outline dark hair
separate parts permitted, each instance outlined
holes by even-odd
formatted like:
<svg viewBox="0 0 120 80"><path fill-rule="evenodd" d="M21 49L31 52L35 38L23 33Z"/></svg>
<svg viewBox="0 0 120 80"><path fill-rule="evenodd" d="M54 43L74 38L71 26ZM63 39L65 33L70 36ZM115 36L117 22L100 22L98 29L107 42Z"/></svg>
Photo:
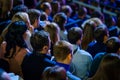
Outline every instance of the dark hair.
<svg viewBox="0 0 120 80"><path fill-rule="evenodd" d="M67 17L63 12L59 12L61 13L58 13L54 16L53 21L58 24L61 30L62 30L66 29L64 27L65 21L67 21Z"/></svg>
<svg viewBox="0 0 120 80"><path fill-rule="evenodd" d="M103 42L104 40L104 36L107 36L108 34L108 30L105 28L101 27L97 27L94 32L94 36L97 42Z"/></svg>
<svg viewBox="0 0 120 80"><path fill-rule="evenodd" d="M78 27L72 27L74 28L70 28L68 32L68 36L67 34L68 39L71 44L76 44L76 42L82 38L82 29Z"/></svg>
<svg viewBox="0 0 120 80"><path fill-rule="evenodd" d="M18 12L27 12L28 11L28 7L24 5L18 5L14 7L13 7L10 14L11 19L14 15L15 14Z"/></svg>
<svg viewBox="0 0 120 80"><path fill-rule="evenodd" d="M40 5L40 9L44 11L45 12L48 8L49 10L49 5L48 4L50 3L46 2L44 2Z"/></svg>
<svg viewBox="0 0 120 80"><path fill-rule="evenodd" d="M104 56L97 71L95 75L90 79L88 80L120 80L120 56L116 54L112 53L110 54L108 54Z"/></svg>
<svg viewBox="0 0 120 80"><path fill-rule="evenodd" d="M27 13L28 13L31 24L34 24L35 20L40 18L41 13L40 12L39 10L35 9L29 9Z"/></svg>
<svg viewBox="0 0 120 80"><path fill-rule="evenodd" d="M46 67L43 73L43 79L41 80L66 80L67 78L66 79L67 74L66 76L66 70L62 67L56 66L52 66L54 67Z"/></svg>
<svg viewBox="0 0 120 80"><path fill-rule="evenodd" d="M118 37L111 37L107 40L106 45L106 52L109 53L117 53L118 49L119 51L120 45L120 41Z"/></svg>
<svg viewBox="0 0 120 80"><path fill-rule="evenodd" d="M33 33L30 39L30 42L32 46L34 51L41 51L43 47L47 45L48 47L49 43L49 34L43 30L39 31L38 31L34 33Z"/></svg>
<svg viewBox="0 0 120 80"><path fill-rule="evenodd" d="M12 25L9 26L7 34L5 36L5 40L7 43L5 57L12 58L10 57L14 57L13 56L16 51L16 46L19 46L21 48L26 48L27 46L24 40L23 35L27 30L27 26L25 22L21 21L17 21L10 24ZM12 55L10 55L10 51L13 47Z"/></svg>
<svg viewBox="0 0 120 80"><path fill-rule="evenodd" d="M87 14L87 9L84 7L80 7L78 11L78 16L82 16Z"/></svg>

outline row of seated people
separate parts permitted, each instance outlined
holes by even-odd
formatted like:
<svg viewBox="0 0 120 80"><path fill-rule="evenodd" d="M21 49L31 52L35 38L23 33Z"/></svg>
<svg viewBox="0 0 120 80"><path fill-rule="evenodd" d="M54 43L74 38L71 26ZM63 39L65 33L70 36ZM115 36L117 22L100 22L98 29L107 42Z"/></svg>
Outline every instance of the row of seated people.
<svg viewBox="0 0 120 80"><path fill-rule="evenodd" d="M16 21L12 23L11 23L7 30L7 31L4 37L5 38L3 43L1 45L1 59L3 60L2 63L7 62L6 63L8 66L6 70L13 72L26 80L35 80L42 79L42 74L44 69L48 66L52 66L57 65L63 67L64 67L67 72L67 77L71 80L80 80L80 79L84 80L88 79L89 76L93 76L96 72L99 66L101 61L104 56L110 53L115 53L113 54L119 55L120 41L118 37L112 37L108 38L108 33L104 27L97 27L94 33L95 37L100 37L103 35L102 41L104 38L104 40L106 39L107 40L103 43L105 51L100 50L103 52L96 54L93 61L92 55L86 51L80 48L80 46L82 39L82 29L81 29L78 27L74 27L69 30L67 35L68 39L68 41L64 40L59 40L59 36L58 31L59 33L59 29L57 26L55 27L55 23L52 23L45 27L45 31L43 30L39 31L35 31L31 36L29 40L33 49L30 53L29 49L26 47L28 46L25 41L28 34L27 33L28 29L27 26L24 21ZM56 31L58 35L54 34L53 35L48 31L54 30L56 27ZM52 43L51 35L56 41L53 45ZM99 44L102 43L96 40L95 40L91 43L95 42L95 44ZM53 48L53 58L51 55L50 48L52 48L51 51ZM2 64L3 68L5 69L4 65ZM117 75L119 76L118 72ZM53 31L52 31L53 33L55 32ZM97 46L100 47L102 46Z"/></svg>
<svg viewBox="0 0 120 80"><path fill-rule="evenodd" d="M102 19L96 18L92 18L85 20L84 24L79 27L73 26L72 25L68 31L65 27L67 21L67 17L65 13L61 12L58 12L54 17L52 22L48 21L49 20L45 21L44 22L40 21L41 15L42 16L40 11L35 9L30 9L26 12L19 12L14 15L13 16L11 20L11 21L2 32L1 37L2 41L1 39L0 57L3 61L2 62L3 64L5 59L5 64L9 66L4 66L1 68L3 68L8 72L13 72L21 77L25 80L37 80L42 79L42 73L44 69L48 66L52 66L57 65L64 67L67 72L67 75L68 79L73 80L85 80L89 78L87 77L92 77L96 72L103 57L103 55L106 55L106 53L113 53L118 54L119 52L120 43L119 42L118 35L113 37L109 36L109 30L101 20ZM99 55L102 55L97 57L96 58L98 52L105 52ZM40 27L42 23L44 26ZM115 29L119 30L118 27ZM44 4L48 4L50 3L46 3ZM120 32L115 31L118 33ZM98 60L98 62L95 61ZM119 76L119 74L116 75Z"/></svg>

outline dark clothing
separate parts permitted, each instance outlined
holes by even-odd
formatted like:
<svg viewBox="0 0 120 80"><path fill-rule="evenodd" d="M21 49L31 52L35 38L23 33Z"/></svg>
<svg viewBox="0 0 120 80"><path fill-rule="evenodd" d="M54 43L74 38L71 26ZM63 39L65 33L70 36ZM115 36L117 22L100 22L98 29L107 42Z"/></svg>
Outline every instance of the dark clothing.
<svg viewBox="0 0 120 80"><path fill-rule="evenodd" d="M104 43L100 42L94 42L96 41L92 42L88 45L88 47L86 51L87 51L92 55L93 59L95 55L100 52L105 52L106 50L106 45Z"/></svg>
<svg viewBox="0 0 120 80"><path fill-rule="evenodd" d="M67 18L67 23L65 24L65 28L67 31L71 28L73 27L77 27L79 26L75 23L76 21L70 18Z"/></svg>
<svg viewBox="0 0 120 80"><path fill-rule="evenodd" d="M2 59L0 59L0 68L1 68L7 72L9 72L9 64L6 60Z"/></svg>
<svg viewBox="0 0 120 80"><path fill-rule="evenodd" d="M32 54L27 54L24 59L22 65L22 69L24 80L41 80L41 76L43 72L44 69L49 66L54 66L55 64L55 62L51 61L50 62L51 57L45 54L37 53L33 52Z"/></svg>
<svg viewBox="0 0 120 80"><path fill-rule="evenodd" d="M70 66L69 64L65 64L57 62L56 61L56 65L60 66L65 68L68 79L69 80L81 80L81 79L72 74L69 70Z"/></svg>
<svg viewBox="0 0 120 80"><path fill-rule="evenodd" d="M96 54L93 60L90 71L89 77L90 77L94 76L99 66L101 61L106 53L105 52L101 52L101 53Z"/></svg>
<svg viewBox="0 0 120 80"><path fill-rule="evenodd" d="M83 29L82 25L84 22L85 21L90 18L85 17L84 19L78 18L77 17L78 23L77 21L78 28L79 26L82 30Z"/></svg>

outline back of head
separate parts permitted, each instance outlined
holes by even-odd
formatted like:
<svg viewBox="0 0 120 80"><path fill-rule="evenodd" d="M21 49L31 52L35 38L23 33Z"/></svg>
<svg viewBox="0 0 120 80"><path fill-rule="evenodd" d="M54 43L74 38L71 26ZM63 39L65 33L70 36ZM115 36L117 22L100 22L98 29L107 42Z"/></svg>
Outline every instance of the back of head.
<svg viewBox="0 0 120 80"><path fill-rule="evenodd" d="M48 10L50 5L51 6L49 2L43 2L40 6L40 7L42 11L46 12L47 8Z"/></svg>
<svg viewBox="0 0 120 80"><path fill-rule="evenodd" d="M107 40L106 44L107 48L106 46L106 52L109 53L118 53L118 52L120 48L120 41L118 37L111 37Z"/></svg>
<svg viewBox="0 0 120 80"><path fill-rule="evenodd" d="M62 11L63 12L68 16L70 15L67 15L72 13L72 10L70 6L69 5L66 5L62 6L61 12Z"/></svg>
<svg viewBox="0 0 120 80"><path fill-rule="evenodd" d="M42 30L40 31L36 31L38 32L33 33L30 39L30 42L32 46L34 51L41 51L42 50L44 46L49 46L49 34L46 32Z"/></svg>
<svg viewBox="0 0 120 80"><path fill-rule="evenodd" d="M25 12L17 12L12 18L12 22L19 21L24 21L26 23L30 23L28 14Z"/></svg>
<svg viewBox="0 0 120 80"><path fill-rule="evenodd" d="M13 17L15 13L20 12L27 12L28 8L27 6L23 5L18 5L14 7L13 7L10 13L10 17L12 18Z"/></svg>
<svg viewBox="0 0 120 80"><path fill-rule="evenodd" d="M72 46L69 42L65 41L59 41L54 45L53 50L53 51L56 61L64 61L70 53L71 55L72 53Z"/></svg>
<svg viewBox="0 0 120 80"><path fill-rule="evenodd" d="M40 11L36 9L29 9L27 13L28 13L30 20L31 24L33 25L34 24L36 19L38 19L36 20L40 19L40 15L41 15Z"/></svg>
<svg viewBox="0 0 120 80"><path fill-rule="evenodd" d="M6 53L6 58L8 56L12 56L8 54L10 53L9 52L11 48L16 48L14 47L19 46L21 48L26 48L27 47L25 41L24 37L23 36L27 30L27 26L25 22L21 21L17 21L12 23L9 25L8 31L5 36L5 41L7 42ZM14 52L13 51L13 53L14 53Z"/></svg>
<svg viewBox="0 0 120 80"><path fill-rule="evenodd" d="M48 67L44 70L43 75L43 79L41 80L67 80L66 74L66 70L62 67L56 66L52 67Z"/></svg>
<svg viewBox="0 0 120 80"><path fill-rule="evenodd" d="M64 25L67 20L67 16L63 13L62 12L58 13L54 16L53 21L54 22L58 24L61 30L63 30Z"/></svg>
<svg viewBox="0 0 120 80"><path fill-rule="evenodd" d="M100 64L99 68L96 73L92 80L102 80L100 79L105 80L120 80L120 56L116 54L112 53L110 54L108 54L104 56Z"/></svg>
<svg viewBox="0 0 120 80"><path fill-rule="evenodd" d="M76 44L78 40L81 40L82 36L82 29L78 27L74 27L70 29L69 28L68 35L67 36L70 43L72 44Z"/></svg>
<svg viewBox="0 0 120 80"><path fill-rule="evenodd" d="M49 32L51 41L53 44L60 39L60 38L59 34L60 30L57 24L53 22L54 23L47 24L44 29L45 29L45 31Z"/></svg>
<svg viewBox="0 0 120 80"><path fill-rule="evenodd" d="M19 46L22 47L25 45L22 43L24 41L23 36L24 34L27 30L27 24L26 26L25 22L21 21L17 21L12 23L11 23L8 29L8 31L5 37L6 42L7 40L7 45L9 41L11 43L9 44L14 44L14 43Z"/></svg>
<svg viewBox="0 0 120 80"><path fill-rule="evenodd" d="M104 42L104 37L107 36L108 36L108 30L106 28L102 27L97 27L94 32L94 36L96 41L99 42Z"/></svg>
<svg viewBox="0 0 120 80"><path fill-rule="evenodd" d="M87 9L84 7L80 7L78 11L78 16L82 16L87 14Z"/></svg>

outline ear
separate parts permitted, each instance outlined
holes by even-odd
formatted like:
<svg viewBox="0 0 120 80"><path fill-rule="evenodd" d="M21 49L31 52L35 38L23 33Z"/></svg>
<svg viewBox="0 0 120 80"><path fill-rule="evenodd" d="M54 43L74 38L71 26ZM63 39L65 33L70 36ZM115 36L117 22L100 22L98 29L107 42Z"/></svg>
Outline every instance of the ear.
<svg viewBox="0 0 120 80"><path fill-rule="evenodd" d="M42 53L48 53L49 47L48 46L44 46L42 50Z"/></svg>
<svg viewBox="0 0 120 80"><path fill-rule="evenodd" d="M71 53L67 56L68 58L68 63L70 64L72 60L72 54Z"/></svg>

